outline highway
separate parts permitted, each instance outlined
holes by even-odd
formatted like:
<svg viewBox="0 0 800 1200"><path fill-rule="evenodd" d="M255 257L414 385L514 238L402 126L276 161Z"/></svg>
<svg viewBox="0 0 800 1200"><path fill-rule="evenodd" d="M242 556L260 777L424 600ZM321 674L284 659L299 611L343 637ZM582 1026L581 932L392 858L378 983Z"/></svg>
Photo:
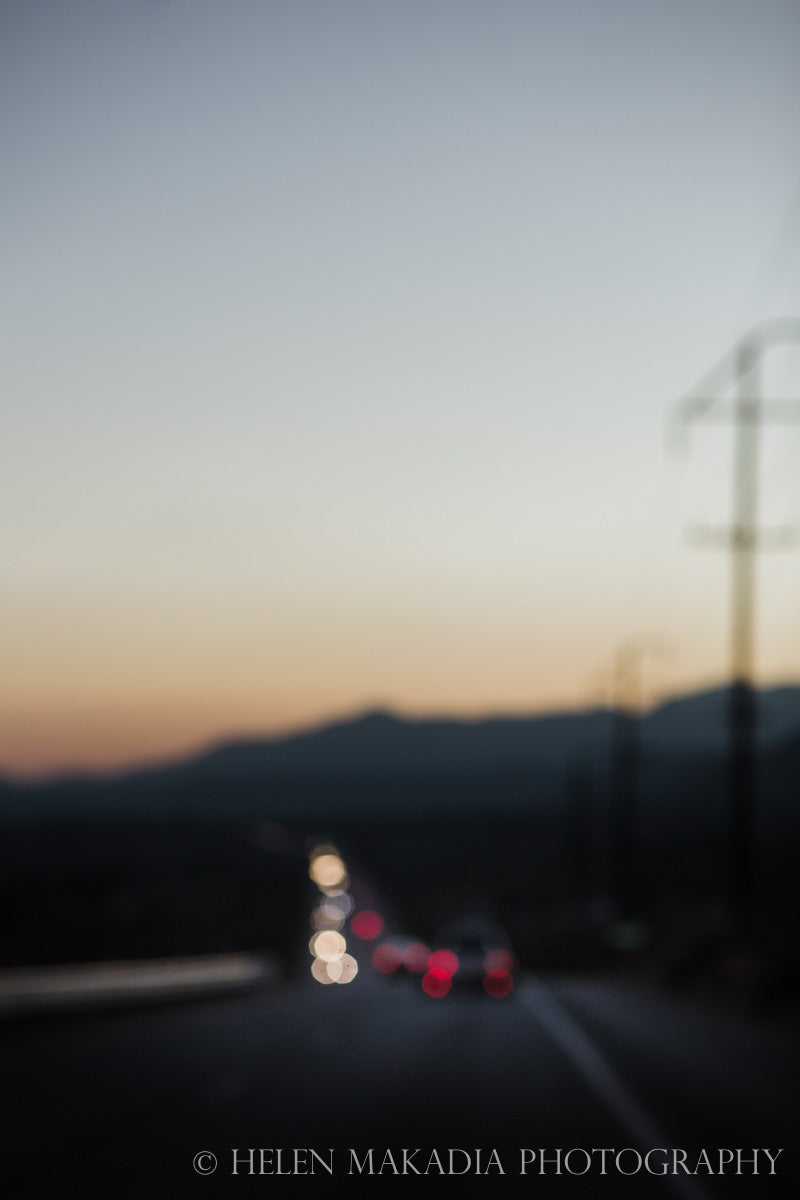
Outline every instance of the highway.
<svg viewBox="0 0 800 1200"><path fill-rule="evenodd" d="M688 1200L794 1195L800 1175L797 1130L800 1045L788 1037L688 1010L665 999L592 980L520 977L512 994L501 1000L466 993L431 999L412 978L384 979L365 966L348 986L320 986L311 980L269 984L243 994L81 1014L43 1015L0 1025L6 1114L3 1121L2 1178L7 1196L57 1196L74 1187L81 1196L206 1198L263 1195L378 1194L398 1187L412 1195L449 1186L445 1173L469 1193L566 1197L647 1196Z"/></svg>

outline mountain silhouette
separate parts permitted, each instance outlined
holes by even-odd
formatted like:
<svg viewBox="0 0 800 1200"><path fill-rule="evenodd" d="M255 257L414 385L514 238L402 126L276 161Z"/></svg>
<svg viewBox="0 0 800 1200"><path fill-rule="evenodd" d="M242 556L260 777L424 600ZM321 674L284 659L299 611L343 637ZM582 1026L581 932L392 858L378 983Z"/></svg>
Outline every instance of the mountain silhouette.
<svg viewBox="0 0 800 1200"><path fill-rule="evenodd" d="M229 741L179 762L105 777L64 777L36 783L0 783L0 812L14 816L81 811L172 816L258 814L296 816L311 813L444 812L522 810L561 798L570 772L580 767L606 787L614 715L608 709L527 716L500 716L470 720L447 718L411 719L378 709L287 736ZM640 723L642 795L656 801L674 798L687 774L710 773L709 793L722 793L727 742L726 689L721 687L669 700L643 717ZM759 739L765 763L782 762L773 782L783 795L800 751L800 688L787 686L764 691L758 695Z"/></svg>

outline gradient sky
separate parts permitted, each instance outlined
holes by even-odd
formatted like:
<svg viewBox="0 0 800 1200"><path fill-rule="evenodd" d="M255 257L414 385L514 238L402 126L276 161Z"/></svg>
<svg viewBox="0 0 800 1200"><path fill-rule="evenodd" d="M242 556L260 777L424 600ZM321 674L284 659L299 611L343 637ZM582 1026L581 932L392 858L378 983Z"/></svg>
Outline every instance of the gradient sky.
<svg viewBox="0 0 800 1200"><path fill-rule="evenodd" d="M683 457L668 453L664 428L670 408L750 328L773 316L800 316L799 3L784 0L11 0L0 8L0 118L4 435L0 442L0 769L23 774L168 758L228 735L284 730L377 704L409 714L519 712L593 704L616 649L627 637L660 634L670 649L646 669L649 697L724 680L728 666L728 556L690 548L686 527L730 519L731 439L723 426L697 428ZM800 552L759 561L758 681L800 678ZM763 519L800 525L800 427L765 433ZM765 357L768 392L800 397L800 349Z"/></svg>

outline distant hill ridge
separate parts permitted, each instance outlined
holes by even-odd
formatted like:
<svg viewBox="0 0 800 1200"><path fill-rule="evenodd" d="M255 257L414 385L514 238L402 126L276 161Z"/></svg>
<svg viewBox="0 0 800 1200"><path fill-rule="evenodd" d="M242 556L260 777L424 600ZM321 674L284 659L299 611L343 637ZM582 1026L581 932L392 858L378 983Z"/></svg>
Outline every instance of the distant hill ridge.
<svg viewBox="0 0 800 1200"><path fill-rule="evenodd" d="M250 739L225 743L194 760L195 766L216 771L301 768L312 769L412 767L445 769L475 766L523 766L570 752L590 754L602 747L610 733L612 714L607 709L522 716L499 716L470 719L444 718L405 718L380 708L341 721L275 739ZM696 752L722 750L727 740L727 688L717 688L666 701L641 718L642 739L664 749ZM784 686L758 692L759 738L766 745L800 733L800 686Z"/></svg>
<svg viewBox="0 0 800 1200"><path fill-rule="evenodd" d="M566 752L578 732L582 740L593 745L605 736L611 719L607 713L551 715L539 717L495 717L465 721L453 718L409 719L383 711L376 711L278 740L251 740L224 744L195 761L196 768L224 772L300 769L305 770L465 769L479 767L528 767L533 760Z"/></svg>
<svg viewBox="0 0 800 1200"><path fill-rule="evenodd" d="M567 772L575 767L606 771L613 717L609 710L470 719L440 718L410 719L379 709L286 736L234 740L176 762L112 774L63 776L36 783L0 781L0 811L33 814L38 810L67 812L84 808L125 811L193 812L259 808L263 797L278 811L323 808L338 788L336 804L373 805L377 780L383 806L405 805L408 797L435 797L451 794L453 804L470 791L479 798L487 793L515 797L514 804L533 793L541 799L561 792ZM673 779L692 763L721 763L728 742L726 705L728 689L718 688L668 700L642 718L640 728L644 772ZM758 693L759 739L766 756L800 757L800 686L783 686Z"/></svg>

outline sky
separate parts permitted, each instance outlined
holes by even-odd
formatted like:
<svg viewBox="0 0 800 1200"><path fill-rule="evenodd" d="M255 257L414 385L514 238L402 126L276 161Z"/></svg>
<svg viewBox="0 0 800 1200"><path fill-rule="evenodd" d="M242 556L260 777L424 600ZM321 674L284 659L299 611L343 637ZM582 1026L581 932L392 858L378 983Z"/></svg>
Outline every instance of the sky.
<svg viewBox="0 0 800 1200"><path fill-rule="evenodd" d="M0 441L0 771L25 777L167 760L232 736L273 735L378 706L409 715L482 715L582 708L607 698L610 666L632 638L641 649L644 702L725 681L729 668L730 555L697 548L687 530L731 521L733 426L698 423L679 453L666 435L678 403L750 330L775 317L800 317L800 170L798 164L800 5L796 0L76 0L7 0L0 8L0 154L5 170L0 228L4 435ZM800 679L800 550L758 556L755 677L762 684ZM800 526L800 425L764 428L761 451L761 517L768 526ZM763 395L800 399L800 345L776 345L762 356Z"/></svg>

